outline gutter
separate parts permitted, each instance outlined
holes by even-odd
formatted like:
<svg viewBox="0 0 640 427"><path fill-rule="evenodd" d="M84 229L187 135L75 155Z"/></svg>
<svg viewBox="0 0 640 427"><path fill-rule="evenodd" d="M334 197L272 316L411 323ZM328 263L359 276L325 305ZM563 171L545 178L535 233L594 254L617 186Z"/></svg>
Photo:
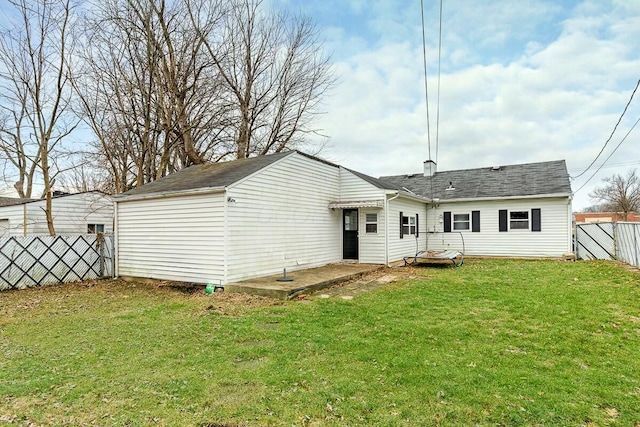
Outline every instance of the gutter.
<svg viewBox="0 0 640 427"><path fill-rule="evenodd" d="M551 193L553 194L533 195L514 196L492 197L483 197L469 198L447 199L439 199L438 203L470 202L481 201L509 200L524 199L534 199L555 198L566 197L570 198L573 196L569 193Z"/></svg>
<svg viewBox="0 0 640 427"><path fill-rule="evenodd" d="M205 187L207 188L202 188L186 190L169 191L165 192L150 193L138 195L121 195L113 197L113 201L117 203L120 202L124 202L142 200L157 199L181 196L198 195L202 194L221 193L226 192L226 187Z"/></svg>

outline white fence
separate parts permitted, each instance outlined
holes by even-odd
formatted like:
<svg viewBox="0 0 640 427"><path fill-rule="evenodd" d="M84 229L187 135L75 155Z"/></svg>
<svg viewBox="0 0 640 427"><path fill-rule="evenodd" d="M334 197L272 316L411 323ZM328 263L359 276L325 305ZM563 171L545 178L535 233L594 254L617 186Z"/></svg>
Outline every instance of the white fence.
<svg viewBox="0 0 640 427"><path fill-rule="evenodd" d="M578 259L589 260L589 259L620 260L640 268L640 223L622 222L604 223L576 224L575 245L576 255Z"/></svg>
<svg viewBox="0 0 640 427"><path fill-rule="evenodd" d="M62 283L113 276L113 239L111 235L93 234L46 236L17 236L5 238L0 238L0 290L19 289L58 283Z"/></svg>

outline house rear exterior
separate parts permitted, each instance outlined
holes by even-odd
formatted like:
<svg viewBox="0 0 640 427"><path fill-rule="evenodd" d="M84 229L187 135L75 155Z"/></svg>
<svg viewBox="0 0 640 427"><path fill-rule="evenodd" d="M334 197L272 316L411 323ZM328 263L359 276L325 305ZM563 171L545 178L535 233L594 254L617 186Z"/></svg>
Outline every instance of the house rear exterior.
<svg viewBox="0 0 640 427"><path fill-rule="evenodd" d="M424 173L409 175L382 177L384 181L430 198L427 230L434 232L429 243L429 249L443 249L459 247L463 238L466 255L520 257L560 257L565 253L571 252L572 240L571 228L572 220L570 181L564 160L547 162L440 172L434 172L436 166L425 163Z"/></svg>
<svg viewBox="0 0 640 427"><path fill-rule="evenodd" d="M292 151L230 162L193 166L116 197L117 275L192 282L224 284L280 272L346 261L387 265L412 255L437 241L440 246L461 247L445 231L444 217L451 218L451 226L458 232L465 212L476 218L480 210L481 232L469 225L467 251L482 252L512 256L519 244L535 236L521 256L560 256L569 249L564 229L568 216L556 213L566 210L570 194L553 198L545 194L509 200L455 198L440 201L421 190L425 179L406 182L407 176L377 179L297 151ZM515 225L505 233L497 231L505 208L508 213L529 211L528 236L523 240L523 224ZM511 249L500 252L495 251L495 244L503 244ZM532 230L539 218L545 232Z"/></svg>

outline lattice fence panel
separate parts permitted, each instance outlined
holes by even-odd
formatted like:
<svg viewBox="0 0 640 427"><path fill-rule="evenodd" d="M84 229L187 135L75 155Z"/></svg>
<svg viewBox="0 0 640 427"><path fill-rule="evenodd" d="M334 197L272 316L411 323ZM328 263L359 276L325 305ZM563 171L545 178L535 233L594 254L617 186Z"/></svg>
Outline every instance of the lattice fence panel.
<svg viewBox="0 0 640 427"><path fill-rule="evenodd" d="M615 252L614 229L613 223L592 223L590 224L580 224L576 225L576 254L579 259L590 260L596 259L607 260L611 260L615 259Z"/></svg>
<svg viewBox="0 0 640 427"><path fill-rule="evenodd" d="M84 234L82 235L36 236L17 236L6 238L0 238L0 290L13 289L19 289L50 284L93 279L112 276L113 270L112 266L113 242L110 236L104 236L100 234Z"/></svg>

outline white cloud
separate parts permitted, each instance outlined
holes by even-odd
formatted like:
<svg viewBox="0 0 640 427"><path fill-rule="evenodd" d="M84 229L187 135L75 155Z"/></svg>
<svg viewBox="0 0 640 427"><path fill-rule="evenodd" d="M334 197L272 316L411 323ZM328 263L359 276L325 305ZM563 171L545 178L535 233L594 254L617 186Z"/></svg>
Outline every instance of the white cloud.
<svg viewBox="0 0 640 427"><path fill-rule="evenodd" d="M635 47L640 37L640 8L619 1L609 4L599 1L585 2L563 9L549 1L487 1L460 7L453 11L445 10L438 160L440 170L562 159L566 159L570 173L588 165L602 147L624 107L640 74L640 54ZM322 156L374 176L418 172L427 156L427 146L419 4L378 1L373 3L367 14L377 38L373 41L370 34L359 39L358 50L342 57L335 65L341 82L327 103L327 113L319 123L332 138ZM576 207L581 208L590 204L588 192L603 176L626 172L630 160L637 160L640 167L640 132L638 128L611 159L611 164L624 164L618 168L605 168L576 198ZM436 80L437 39L430 38L428 53L432 152L435 156ZM605 157L640 115L640 97L639 93L617 135L605 151ZM334 47L341 45L340 32L332 31ZM583 184L589 173L573 184L575 190ZM397 24L403 21L404 28L399 38ZM374 17L384 11L384 18Z"/></svg>

